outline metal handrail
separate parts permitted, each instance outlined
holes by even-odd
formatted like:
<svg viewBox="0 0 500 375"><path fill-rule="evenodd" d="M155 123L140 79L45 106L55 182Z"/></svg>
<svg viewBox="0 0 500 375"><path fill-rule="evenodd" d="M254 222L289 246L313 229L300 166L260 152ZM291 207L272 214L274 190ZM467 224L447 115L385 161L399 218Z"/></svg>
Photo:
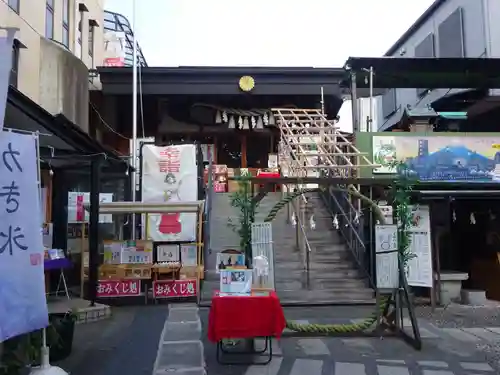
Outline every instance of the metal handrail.
<svg viewBox="0 0 500 375"><path fill-rule="evenodd" d="M366 247L363 240L358 232L357 227L362 227L361 223L356 227L349 218L352 216L352 212L356 209L343 193L345 201L348 203L350 211L349 213L346 212L337 198L330 188L328 191L324 191L321 195L326 206L332 218L336 215L340 216L342 223L339 223L340 233L346 242L351 253L360 270L368 280L370 287L375 288L375 283L371 274L365 265L365 263L361 257L366 254ZM333 212L325 197L324 193L326 193L335 205L339 212Z"/></svg>
<svg viewBox="0 0 500 375"><path fill-rule="evenodd" d="M293 209L293 212L296 219L296 224L300 227L304 240L304 242L306 246L306 253L305 251L306 259L306 269L308 273L310 269L310 253L312 250L303 224L299 214ZM307 201L306 197L302 194L298 197L303 199L306 204L308 202ZM297 245L300 251L300 247L298 243Z"/></svg>

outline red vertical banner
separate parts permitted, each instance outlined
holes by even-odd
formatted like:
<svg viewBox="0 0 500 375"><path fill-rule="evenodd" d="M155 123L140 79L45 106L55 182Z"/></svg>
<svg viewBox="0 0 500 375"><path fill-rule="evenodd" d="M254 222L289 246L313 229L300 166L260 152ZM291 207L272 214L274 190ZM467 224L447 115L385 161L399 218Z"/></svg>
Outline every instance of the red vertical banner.
<svg viewBox="0 0 500 375"><path fill-rule="evenodd" d="M84 196L85 195L81 194L77 196L76 203L76 221L79 222L84 222L85 220L84 200Z"/></svg>

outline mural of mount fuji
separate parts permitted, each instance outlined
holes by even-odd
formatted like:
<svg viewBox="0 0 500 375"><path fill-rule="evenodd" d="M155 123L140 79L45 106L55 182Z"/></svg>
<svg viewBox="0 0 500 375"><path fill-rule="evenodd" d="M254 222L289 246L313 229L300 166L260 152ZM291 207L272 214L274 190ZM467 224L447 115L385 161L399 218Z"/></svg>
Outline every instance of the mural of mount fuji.
<svg viewBox="0 0 500 375"><path fill-rule="evenodd" d="M459 137L437 136L418 137L414 136L373 136L373 159L376 164L381 164L380 168L375 169L373 173L398 173L388 165L394 160L403 161L407 166L409 176L421 181L478 182L500 182L500 137Z"/></svg>

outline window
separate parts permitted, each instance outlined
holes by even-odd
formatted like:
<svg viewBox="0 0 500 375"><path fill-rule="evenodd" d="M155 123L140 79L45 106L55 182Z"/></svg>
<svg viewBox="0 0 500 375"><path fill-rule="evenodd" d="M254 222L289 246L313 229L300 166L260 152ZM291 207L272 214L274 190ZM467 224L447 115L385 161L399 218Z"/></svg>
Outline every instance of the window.
<svg viewBox="0 0 500 375"><path fill-rule="evenodd" d="M435 58L435 41L434 34L430 32L415 48L415 58ZM426 88L417 88L417 97L422 97L430 90Z"/></svg>
<svg viewBox="0 0 500 375"><path fill-rule="evenodd" d="M95 67L94 62L94 55L95 49L94 51L95 33L95 27L99 27L99 23L94 19L89 19L88 22L88 52L91 62L91 66L92 70Z"/></svg>
<svg viewBox="0 0 500 375"><path fill-rule="evenodd" d="M8 6L18 14L19 14L20 9L20 3L19 5L20 0L8 0Z"/></svg>
<svg viewBox="0 0 500 375"><path fill-rule="evenodd" d="M70 13L69 0L63 0L63 14L62 33L63 31L62 40L62 44L68 48L69 48L69 25Z"/></svg>
<svg viewBox="0 0 500 375"><path fill-rule="evenodd" d="M385 93L382 97L382 111L384 119L386 119L393 115L397 110L397 104L396 91L395 89L391 89Z"/></svg>
<svg viewBox="0 0 500 375"><path fill-rule="evenodd" d="M17 88L18 78L19 58L20 52L20 48L19 43L15 40L13 44L12 51L12 60L11 71L9 80L9 84Z"/></svg>
<svg viewBox="0 0 500 375"><path fill-rule="evenodd" d="M54 0L47 0L46 3L46 7L45 28L45 37L48 39L53 39L54 35Z"/></svg>
<svg viewBox="0 0 500 375"><path fill-rule="evenodd" d="M88 45L88 53L91 58L94 54L94 35L95 29L94 31L94 26L90 26L89 28Z"/></svg>
<svg viewBox="0 0 500 375"><path fill-rule="evenodd" d="M77 57L81 59L83 50L82 45L82 32L83 12L77 12L77 17L79 17L79 21L77 25L77 35L75 49L75 53Z"/></svg>
<svg viewBox="0 0 500 375"><path fill-rule="evenodd" d="M438 26L439 54L439 58L461 58L465 57L464 38L463 10L459 7L445 20Z"/></svg>

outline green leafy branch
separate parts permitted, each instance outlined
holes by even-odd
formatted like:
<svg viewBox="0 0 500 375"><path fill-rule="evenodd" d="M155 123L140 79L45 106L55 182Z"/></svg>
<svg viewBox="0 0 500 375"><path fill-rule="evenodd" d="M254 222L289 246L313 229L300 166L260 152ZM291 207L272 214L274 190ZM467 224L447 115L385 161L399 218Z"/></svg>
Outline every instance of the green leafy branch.
<svg viewBox="0 0 500 375"><path fill-rule="evenodd" d="M239 187L240 188L229 196L231 206L239 210L237 221L233 221L230 217L228 220L228 225L233 231L239 235L240 239L240 250L244 252L246 256L247 262L250 262L251 254L251 231L252 225L255 221L255 216L259 202L254 203L251 188L251 174L247 172L243 174L237 179Z"/></svg>
<svg viewBox="0 0 500 375"><path fill-rule="evenodd" d="M408 262L417 256L411 251L411 229L413 225L413 218L412 209L410 208L411 202L409 193L413 190L414 182L409 177L409 169L405 162L399 161L392 161L387 165L392 169L396 170L398 174L398 178L394 182L392 186L393 199L392 204L395 214L398 227L398 239L399 249L402 259L405 271L407 268Z"/></svg>

